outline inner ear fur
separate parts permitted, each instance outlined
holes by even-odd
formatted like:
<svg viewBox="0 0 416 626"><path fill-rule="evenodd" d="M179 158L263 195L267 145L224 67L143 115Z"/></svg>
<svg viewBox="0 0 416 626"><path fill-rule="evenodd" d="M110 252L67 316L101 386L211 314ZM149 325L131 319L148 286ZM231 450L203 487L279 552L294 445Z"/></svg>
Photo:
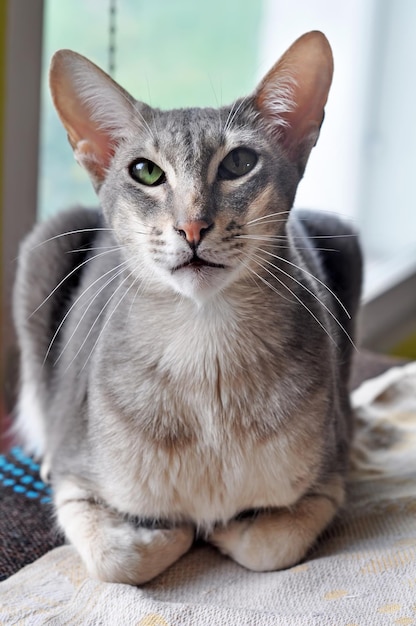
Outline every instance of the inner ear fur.
<svg viewBox="0 0 416 626"><path fill-rule="evenodd" d="M68 134L68 138L77 160L88 172L96 189L103 181L117 145L131 122L135 100L109 76L93 63L81 55L69 50L59 50L52 58L49 77L51 94L57 112Z"/></svg>
<svg viewBox="0 0 416 626"><path fill-rule="evenodd" d="M333 73L333 60L331 48L325 36L320 31L312 31L298 38L265 76L255 93L255 105L272 132L283 147L290 159L299 163L300 169L304 169L310 151L317 141L324 114L324 107L326 103Z"/></svg>

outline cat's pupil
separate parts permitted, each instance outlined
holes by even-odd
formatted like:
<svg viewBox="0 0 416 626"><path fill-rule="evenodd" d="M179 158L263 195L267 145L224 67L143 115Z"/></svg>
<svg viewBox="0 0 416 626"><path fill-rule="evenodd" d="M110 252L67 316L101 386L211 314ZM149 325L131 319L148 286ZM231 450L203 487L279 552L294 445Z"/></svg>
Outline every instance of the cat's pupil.
<svg viewBox="0 0 416 626"><path fill-rule="evenodd" d="M147 186L155 186L165 182L166 178L164 171L155 163L147 159L137 159L129 166L129 175L136 181Z"/></svg>
<svg viewBox="0 0 416 626"><path fill-rule="evenodd" d="M255 166L257 164L258 158L255 152L246 148L238 148L233 150L224 158L219 167L218 172L218 178L224 180L232 180L243 176L251 171Z"/></svg>
<svg viewBox="0 0 416 626"><path fill-rule="evenodd" d="M234 163L237 169L238 168L240 167L240 156L238 152L236 151L230 154L232 154L232 158Z"/></svg>

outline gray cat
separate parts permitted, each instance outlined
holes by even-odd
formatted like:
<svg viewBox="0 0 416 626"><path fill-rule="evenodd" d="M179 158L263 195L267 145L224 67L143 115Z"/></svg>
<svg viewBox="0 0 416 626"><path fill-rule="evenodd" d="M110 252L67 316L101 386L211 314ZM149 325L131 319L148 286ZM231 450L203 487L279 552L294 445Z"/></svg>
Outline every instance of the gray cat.
<svg viewBox="0 0 416 626"><path fill-rule="evenodd" d="M319 133L333 69L330 45L320 32L311 32L297 40L265 77L254 93L229 107L162 111L138 102L91 62L72 51L59 51L53 58L50 78L53 98L78 162L88 171L100 200L101 211L76 208L37 226L22 245L15 294L15 317L21 350L21 389L16 427L29 450L43 459L42 473L51 479L58 523L80 554L91 575L107 581L141 584L158 575L188 550L196 537L202 537L248 569L264 571L290 567L304 557L344 503L351 425L348 385L354 327L361 285L361 253L352 228L331 214L291 211L297 186Z"/></svg>

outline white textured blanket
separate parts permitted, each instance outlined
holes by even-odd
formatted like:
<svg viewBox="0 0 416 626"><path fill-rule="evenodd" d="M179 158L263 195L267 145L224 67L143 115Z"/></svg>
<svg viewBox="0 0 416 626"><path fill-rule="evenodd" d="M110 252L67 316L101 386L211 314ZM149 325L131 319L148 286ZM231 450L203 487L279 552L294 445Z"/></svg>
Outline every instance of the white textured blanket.
<svg viewBox="0 0 416 626"><path fill-rule="evenodd" d="M246 571L208 546L197 547L154 581L141 588L97 582L88 578L80 560L71 546L57 548L0 584L0 624L102 625L167 626L256 626L349 626L416 625L416 363L393 369L380 377L364 383L352 396L358 423L350 482L349 506L304 563L285 571L260 574Z"/></svg>

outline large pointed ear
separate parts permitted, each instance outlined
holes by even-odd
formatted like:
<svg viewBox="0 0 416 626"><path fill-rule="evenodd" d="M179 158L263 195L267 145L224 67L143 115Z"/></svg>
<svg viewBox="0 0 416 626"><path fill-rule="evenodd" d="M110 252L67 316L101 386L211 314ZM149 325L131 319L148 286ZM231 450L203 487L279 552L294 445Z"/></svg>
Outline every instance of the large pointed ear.
<svg viewBox="0 0 416 626"><path fill-rule="evenodd" d="M61 120L68 134L68 138L77 160L88 172L96 189L98 189L103 181L118 143L131 123L134 110L134 99L97 66L82 56L69 50L60 50L53 56L50 69L50 88L54 104Z"/></svg>
<svg viewBox="0 0 416 626"><path fill-rule="evenodd" d="M290 159L297 162L302 174L310 152L317 140L324 115L324 109L332 79L333 69L333 60L330 46L326 38L321 32L313 31L300 37L286 52L263 79L255 93L255 105L271 130L285 150Z"/></svg>

